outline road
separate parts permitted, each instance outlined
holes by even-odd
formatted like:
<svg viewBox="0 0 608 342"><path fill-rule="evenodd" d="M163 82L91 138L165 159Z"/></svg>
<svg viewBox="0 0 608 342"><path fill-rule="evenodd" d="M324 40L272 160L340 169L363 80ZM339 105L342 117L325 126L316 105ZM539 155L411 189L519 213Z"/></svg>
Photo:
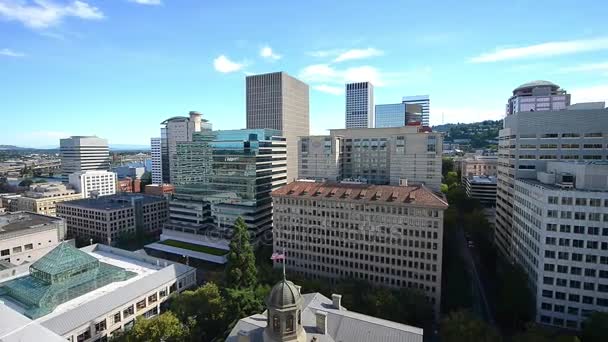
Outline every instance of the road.
<svg viewBox="0 0 608 342"><path fill-rule="evenodd" d="M459 241L459 249L471 277L472 282L474 303L473 304L473 310L488 323L493 326L496 326L494 318L488 302L484 287L482 284L475 260L470 249L467 245L467 241L463 229L459 229L457 236Z"/></svg>

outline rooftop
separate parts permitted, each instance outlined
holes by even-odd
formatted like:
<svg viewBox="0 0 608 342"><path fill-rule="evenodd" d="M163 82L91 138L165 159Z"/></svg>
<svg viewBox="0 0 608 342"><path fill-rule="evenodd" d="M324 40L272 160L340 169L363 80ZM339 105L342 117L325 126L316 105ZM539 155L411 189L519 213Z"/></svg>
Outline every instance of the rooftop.
<svg viewBox="0 0 608 342"><path fill-rule="evenodd" d="M37 319L33 322L25 316L27 308L9 298L0 296L0 322L5 322L6 317L17 317L23 322L16 325L14 330L33 324L37 324L59 335L63 335L129 302L134 300L155 289L174 280L179 276L192 271L192 267L152 257L143 253L127 251L104 245L91 245L78 250L100 263L115 270L119 269L132 276L122 279L116 279L112 282L81 292L56 306L51 312ZM0 324L0 341L4 341L2 336L4 324ZM13 280L28 276L28 272L16 276ZM11 280L0 283L1 287ZM43 338L38 341L48 341Z"/></svg>
<svg viewBox="0 0 608 342"><path fill-rule="evenodd" d="M332 300L319 293L303 294L302 324L306 333L307 340L314 340L320 342L334 342L342 341L357 342L361 341L392 342L421 342L423 338L423 329L378 318L334 307ZM248 334L251 342L264 342L263 333L267 323L266 313L262 313L243 318L238 322L227 338L227 342L237 342L239 331ZM316 326L316 316L317 312L327 313L327 334L321 334Z"/></svg>
<svg viewBox="0 0 608 342"><path fill-rule="evenodd" d="M91 209L112 210L128 208L132 207L132 201L141 199L144 204L148 204L166 200L162 197L143 194L120 193L115 195L103 196L94 199L92 198L80 199L72 201L59 203L57 204L62 206L79 207Z"/></svg>
<svg viewBox="0 0 608 342"><path fill-rule="evenodd" d="M315 198L355 200L355 201L375 203L404 203L445 209L448 205L444 197L433 192L427 188L421 185L407 186L398 186L342 183L294 181L272 192L272 196L284 196L302 198Z"/></svg>
<svg viewBox="0 0 608 342"><path fill-rule="evenodd" d="M468 178L468 182L472 184L496 184L498 179L494 176L471 176L469 177Z"/></svg>
<svg viewBox="0 0 608 342"><path fill-rule="evenodd" d="M37 228L44 225L61 221L60 218L26 212L10 212L0 216L0 238L4 232L5 233L28 229Z"/></svg>
<svg viewBox="0 0 608 342"><path fill-rule="evenodd" d="M521 85L513 90L513 93L516 93L517 91L527 89L527 88L544 87L548 86L553 88L560 89L559 85L556 84L549 81L543 80L536 80L534 81L528 82Z"/></svg>

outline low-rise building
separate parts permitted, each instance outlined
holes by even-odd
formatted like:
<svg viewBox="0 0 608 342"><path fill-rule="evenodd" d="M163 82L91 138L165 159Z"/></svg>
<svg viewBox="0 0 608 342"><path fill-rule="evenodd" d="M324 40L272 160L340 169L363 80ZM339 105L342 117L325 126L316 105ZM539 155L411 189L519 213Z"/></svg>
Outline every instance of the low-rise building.
<svg viewBox="0 0 608 342"><path fill-rule="evenodd" d="M287 280L282 280L273 287L265 303L266 311L239 320L227 338L226 342L307 342L311 341L326 342L336 342L340 341L357 342L384 341L423 342L423 329L378 318L347 310L341 303L341 295L333 294L331 300L320 293L300 294L300 287Z"/></svg>
<svg viewBox="0 0 608 342"><path fill-rule="evenodd" d="M21 195L9 196L6 200L8 205L9 211L25 211L45 215L56 216L56 205L61 202L70 201L82 198L80 193L78 193L73 189L61 183L43 183L30 186L30 190Z"/></svg>
<svg viewBox="0 0 608 342"><path fill-rule="evenodd" d="M82 198L87 198L111 195L116 194L116 179L117 181L116 173L107 171L78 171L80 172L75 172L69 175L69 183L74 187L77 192L81 193Z"/></svg>
<svg viewBox="0 0 608 342"><path fill-rule="evenodd" d="M121 192L140 193L141 191L141 180L136 178L126 177L127 178L118 179L117 182L117 192Z"/></svg>
<svg viewBox="0 0 608 342"><path fill-rule="evenodd" d="M154 317L161 313L162 305L173 292L181 292L196 284L196 270L188 266L148 256L144 253L127 251L104 245L93 245L78 249L64 242L34 263L0 271L0 280L3 274L17 274L0 283L0 334L2 341L58 341L57 336L61 336L63 341L78 342L100 341L109 339L116 333L133 327L136 319Z"/></svg>
<svg viewBox="0 0 608 342"><path fill-rule="evenodd" d="M133 179L137 179L142 177L145 172L145 167L125 166L119 166L114 168L114 172L116 173L118 178L124 178L128 177Z"/></svg>
<svg viewBox="0 0 608 342"><path fill-rule="evenodd" d="M25 212L13 212L0 216L0 260L14 265L18 265L26 262L30 263L37 260L56 246L65 239L66 233L66 229L65 222L60 218L49 216Z"/></svg>
<svg viewBox="0 0 608 342"><path fill-rule="evenodd" d="M164 196L172 194L175 192L175 188L173 185L169 184L150 184L145 186L144 192L149 195L160 196Z"/></svg>
<svg viewBox="0 0 608 342"><path fill-rule="evenodd" d="M464 183L466 192L469 197L478 200L482 204L490 206L495 206L496 202L497 180L495 176L469 176L464 178Z"/></svg>
<svg viewBox="0 0 608 342"><path fill-rule="evenodd" d="M498 156L493 156L475 155L475 156L461 160L460 164L461 168L461 176L463 180L468 177L475 176L492 176L496 177L497 173Z"/></svg>
<svg viewBox="0 0 608 342"><path fill-rule="evenodd" d="M546 171L537 172L537 179L518 179L514 181L513 226L512 244L514 260L521 265L528 275L528 279L536 299L536 319L538 323L571 329L580 329L584 321L595 311L608 312L608 163L600 161L596 162L575 162L558 161L546 163Z"/></svg>
<svg viewBox="0 0 608 342"><path fill-rule="evenodd" d="M273 241L275 252L285 249L288 256L286 265L287 269L299 275L314 279L324 278L329 279L352 278L366 281L375 285L397 288L411 288L423 291L438 313L440 310L443 227L443 215L448 206L444 197L423 186L383 186L363 184L317 183L295 181L272 192L274 212Z"/></svg>
<svg viewBox="0 0 608 342"><path fill-rule="evenodd" d="M168 218L168 204L166 198L139 194L122 193L117 195L105 196L94 199L83 199L75 201L60 203L57 208L57 215L65 219L69 236L82 239L91 239L111 245L116 242L117 238L123 234L129 234L140 233L148 235L160 234L163 225Z"/></svg>

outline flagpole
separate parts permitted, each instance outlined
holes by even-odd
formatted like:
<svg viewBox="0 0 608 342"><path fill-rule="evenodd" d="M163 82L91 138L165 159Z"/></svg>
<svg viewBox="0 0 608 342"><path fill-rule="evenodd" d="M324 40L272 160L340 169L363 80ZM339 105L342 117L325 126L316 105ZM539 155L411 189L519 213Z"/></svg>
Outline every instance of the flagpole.
<svg viewBox="0 0 608 342"><path fill-rule="evenodd" d="M286 259L285 248L283 248L283 255L284 257L282 261L283 263L283 280L286 281L286 272L285 267Z"/></svg>

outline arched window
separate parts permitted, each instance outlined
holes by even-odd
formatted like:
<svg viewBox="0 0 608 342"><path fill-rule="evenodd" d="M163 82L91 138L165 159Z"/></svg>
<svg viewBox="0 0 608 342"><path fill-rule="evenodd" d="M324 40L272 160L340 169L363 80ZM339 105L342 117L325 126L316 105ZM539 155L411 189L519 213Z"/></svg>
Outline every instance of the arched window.
<svg viewBox="0 0 608 342"><path fill-rule="evenodd" d="M293 332L294 330L294 319L293 315L289 315L287 318L286 322L286 326L285 331L288 332Z"/></svg>
<svg viewBox="0 0 608 342"><path fill-rule="evenodd" d="M273 318L273 331L277 333L281 332L280 331L280 321L278 315L274 315Z"/></svg>

